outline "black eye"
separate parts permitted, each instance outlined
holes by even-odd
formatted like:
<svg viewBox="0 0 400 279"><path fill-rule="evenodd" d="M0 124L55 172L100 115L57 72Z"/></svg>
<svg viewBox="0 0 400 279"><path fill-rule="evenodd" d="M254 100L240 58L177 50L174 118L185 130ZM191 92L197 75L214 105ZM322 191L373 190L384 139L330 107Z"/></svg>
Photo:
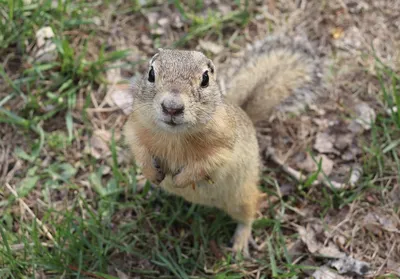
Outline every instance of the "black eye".
<svg viewBox="0 0 400 279"><path fill-rule="evenodd" d="M205 71L203 74L202 78L201 87L205 88L206 87L209 85L209 80L208 71Z"/></svg>
<svg viewBox="0 0 400 279"><path fill-rule="evenodd" d="M155 75L153 67L152 66L149 72L148 81L152 83L155 81Z"/></svg>

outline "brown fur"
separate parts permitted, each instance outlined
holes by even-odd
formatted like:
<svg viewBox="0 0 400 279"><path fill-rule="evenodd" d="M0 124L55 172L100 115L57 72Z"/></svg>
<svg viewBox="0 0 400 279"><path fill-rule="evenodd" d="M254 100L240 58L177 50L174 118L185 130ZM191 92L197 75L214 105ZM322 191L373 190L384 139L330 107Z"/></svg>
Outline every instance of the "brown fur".
<svg viewBox="0 0 400 279"><path fill-rule="evenodd" d="M292 94L304 95L306 100L312 100L313 91L304 90L315 79L316 67L311 54L295 48L284 38L255 45L253 52L248 54L242 62L242 66L229 77L227 101L222 95L216 79L212 62L200 52L192 51L162 50L151 59L149 68L155 71L155 81L151 83L146 74L133 91L133 111L125 127L125 136L137 163L142 169L144 175L152 181L162 180L160 187L191 202L221 208L239 223L235 233L233 249L248 255L248 244L251 239L251 227L261 200L266 197L258 188L260 161L255 129L253 123L266 118L273 107L284 101L301 97ZM172 102L178 101L185 105L183 114L175 117L164 114L160 106L167 99ZM206 70L209 77L209 86L200 86ZM160 168L156 169L152 162L155 158L160 164ZM175 126L166 125L170 121L178 124ZM246 114L239 106L246 110ZM189 187L195 183L196 187ZM160 171L163 175L160 180Z"/></svg>

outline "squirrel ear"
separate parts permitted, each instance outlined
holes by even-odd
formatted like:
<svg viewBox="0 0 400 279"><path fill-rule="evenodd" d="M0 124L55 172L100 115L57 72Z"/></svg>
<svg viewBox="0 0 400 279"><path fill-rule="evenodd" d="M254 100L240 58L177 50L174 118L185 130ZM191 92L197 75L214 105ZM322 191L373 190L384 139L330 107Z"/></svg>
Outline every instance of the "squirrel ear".
<svg viewBox="0 0 400 279"><path fill-rule="evenodd" d="M151 66L155 60L159 55L159 52L154 55L153 56L150 60L149 62L149 66Z"/></svg>
<svg viewBox="0 0 400 279"><path fill-rule="evenodd" d="M212 74L215 72L215 67L212 61L212 60L209 59L207 65L209 69Z"/></svg>

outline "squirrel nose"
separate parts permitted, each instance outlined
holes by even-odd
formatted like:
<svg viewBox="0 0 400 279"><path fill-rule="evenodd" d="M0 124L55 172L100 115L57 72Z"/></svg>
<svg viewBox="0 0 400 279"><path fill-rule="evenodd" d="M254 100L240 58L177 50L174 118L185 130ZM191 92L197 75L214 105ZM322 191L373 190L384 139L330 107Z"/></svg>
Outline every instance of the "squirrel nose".
<svg viewBox="0 0 400 279"><path fill-rule="evenodd" d="M164 113L173 116L177 116L184 113L184 106L182 103L170 102L165 102L165 101L161 103L161 106Z"/></svg>

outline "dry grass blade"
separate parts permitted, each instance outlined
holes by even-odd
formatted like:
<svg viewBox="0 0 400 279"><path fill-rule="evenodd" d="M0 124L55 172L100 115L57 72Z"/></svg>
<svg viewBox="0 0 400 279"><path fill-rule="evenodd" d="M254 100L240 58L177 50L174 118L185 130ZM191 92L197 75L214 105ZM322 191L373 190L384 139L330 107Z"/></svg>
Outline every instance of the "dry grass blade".
<svg viewBox="0 0 400 279"><path fill-rule="evenodd" d="M16 199L28 213L31 217L35 219L35 220L39 225L42 230L48 239L52 241L57 247L58 245L56 241L50 232L46 225L43 224L40 219L36 217L36 216L26 203L21 199L19 197L17 193L13 187L7 183L5 185L8 190L13 194Z"/></svg>

